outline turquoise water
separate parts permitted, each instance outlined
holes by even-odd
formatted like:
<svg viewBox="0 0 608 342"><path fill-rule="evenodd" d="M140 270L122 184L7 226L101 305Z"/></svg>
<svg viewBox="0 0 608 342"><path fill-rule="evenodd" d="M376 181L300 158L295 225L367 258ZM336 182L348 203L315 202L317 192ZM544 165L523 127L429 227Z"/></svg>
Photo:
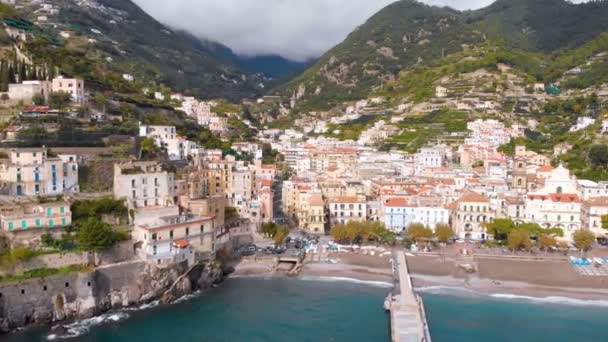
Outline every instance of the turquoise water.
<svg viewBox="0 0 608 342"><path fill-rule="evenodd" d="M608 319L608 302L589 302L556 298L545 300L538 300L513 296L498 296L499 298L459 292L455 295L452 291L446 293L422 294L425 305L433 342L480 341L505 342L517 341L526 342L544 341L559 342L563 341L590 342L608 341L608 332L606 328L606 319Z"/></svg>
<svg viewBox="0 0 608 342"><path fill-rule="evenodd" d="M306 341L317 342L362 341L389 341L389 318L383 308L384 299L390 289L347 282L304 281L291 279L271 279L242 278L226 280L221 286L193 299L168 306L128 312L128 319L124 315L114 314L113 319L123 319L118 322L111 322L112 315L106 315L106 323L92 327L89 333L67 341L117 342L152 341L173 342L229 342ZM13 336L6 341L15 342L45 341L48 335L47 331L29 331L23 334Z"/></svg>
<svg viewBox="0 0 608 342"><path fill-rule="evenodd" d="M66 341L119 342L135 341L190 342L263 342L305 341L318 342L389 342L389 319L382 307L388 288L361 283L320 281L315 280L241 278L230 279L219 287L199 296L168 306L157 306L148 309L116 312L70 326L72 333L83 334ZM605 322L608 317L608 307L588 305L578 301L569 301L571 305L506 297L496 298L460 291L456 293L439 288L423 293L433 342L488 341L498 342L517 341L573 341L582 342L608 341ZM3 342L32 342L46 341L49 336L48 329L41 329L1 338Z"/></svg>

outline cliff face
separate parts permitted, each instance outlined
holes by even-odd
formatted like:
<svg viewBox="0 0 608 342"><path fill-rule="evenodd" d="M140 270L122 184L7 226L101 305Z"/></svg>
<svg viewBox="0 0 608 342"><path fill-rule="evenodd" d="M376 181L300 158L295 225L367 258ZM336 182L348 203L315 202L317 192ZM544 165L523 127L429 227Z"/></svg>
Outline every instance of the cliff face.
<svg viewBox="0 0 608 342"><path fill-rule="evenodd" d="M183 263L161 268L141 261L137 261L101 267L90 273L75 274L30 280L0 285L0 332L5 333L30 324L46 324L63 320L88 318L110 310L146 303L160 298L163 303L169 303L184 295L200 289L205 289L222 279L221 266L214 262L199 264L189 268Z"/></svg>

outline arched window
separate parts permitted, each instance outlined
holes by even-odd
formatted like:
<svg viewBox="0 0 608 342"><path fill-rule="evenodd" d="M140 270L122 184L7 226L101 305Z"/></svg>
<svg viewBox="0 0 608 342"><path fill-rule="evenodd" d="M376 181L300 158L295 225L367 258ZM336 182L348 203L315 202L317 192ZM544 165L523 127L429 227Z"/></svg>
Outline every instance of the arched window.
<svg viewBox="0 0 608 342"><path fill-rule="evenodd" d="M557 187L556 193L561 194L563 193L563 189L560 185L560 187Z"/></svg>

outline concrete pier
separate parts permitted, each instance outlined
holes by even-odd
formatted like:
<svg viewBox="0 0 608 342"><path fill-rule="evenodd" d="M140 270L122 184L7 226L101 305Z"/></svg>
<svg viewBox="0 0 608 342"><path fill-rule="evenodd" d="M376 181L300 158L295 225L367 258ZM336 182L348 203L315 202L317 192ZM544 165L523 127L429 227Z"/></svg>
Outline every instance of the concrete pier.
<svg viewBox="0 0 608 342"><path fill-rule="evenodd" d="M400 251L395 253L393 266L398 283L393 294L390 305L391 327L391 334L392 342L431 342L424 306L422 300L414 291L409 272L404 252Z"/></svg>

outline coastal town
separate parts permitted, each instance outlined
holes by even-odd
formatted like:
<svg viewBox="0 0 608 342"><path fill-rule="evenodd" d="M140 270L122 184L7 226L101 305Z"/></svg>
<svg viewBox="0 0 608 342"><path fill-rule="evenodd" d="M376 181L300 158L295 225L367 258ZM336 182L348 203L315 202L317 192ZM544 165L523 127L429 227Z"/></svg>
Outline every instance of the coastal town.
<svg viewBox="0 0 608 342"><path fill-rule="evenodd" d="M502 57L494 43L462 44L457 53L440 52L446 63L400 73L356 100L326 100L331 106L312 107L310 96L321 98L331 91L296 77L294 88L276 93L260 91L271 78L259 75L230 75L228 66L212 85L229 84L226 98L202 93L195 81L181 88L158 76L156 67L140 70L126 56L136 53L119 40L111 27L136 24L131 12L95 0L69 1L69 10L50 1L0 0L0 41L10 42L0 58L0 332L8 334L32 325L53 324L52 335L70 339L83 333L59 322L80 320L134 307L175 303L182 297L217 287L227 277L267 276L271 277L351 279L390 287L384 303L391 325L392 341L431 341L422 293L450 286L490 295L501 293L539 297L561 296L594 301L608 295L608 85L604 83L575 88L567 85L608 60L608 49L585 49L585 59L572 58L577 64L551 70L555 79L545 82L530 76ZM66 22L62 15L80 9L109 20L107 32ZM339 66L340 72L322 68L325 78L342 86L352 65L330 57L329 66ZM432 33L422 29L399 39L418 48L431 44ZM396 61L395 51L371 39L365 44L381 57ZM76 67L58 66L52 50L61 48L62 58L83 62ZM246 82L254 82L258 92L231 97ZM178 79L191 72L186 68L172 71ZM30 14L27 20L18 16L16 10ZM48 51L39 47L41 41L52 46Z"/></svg>

